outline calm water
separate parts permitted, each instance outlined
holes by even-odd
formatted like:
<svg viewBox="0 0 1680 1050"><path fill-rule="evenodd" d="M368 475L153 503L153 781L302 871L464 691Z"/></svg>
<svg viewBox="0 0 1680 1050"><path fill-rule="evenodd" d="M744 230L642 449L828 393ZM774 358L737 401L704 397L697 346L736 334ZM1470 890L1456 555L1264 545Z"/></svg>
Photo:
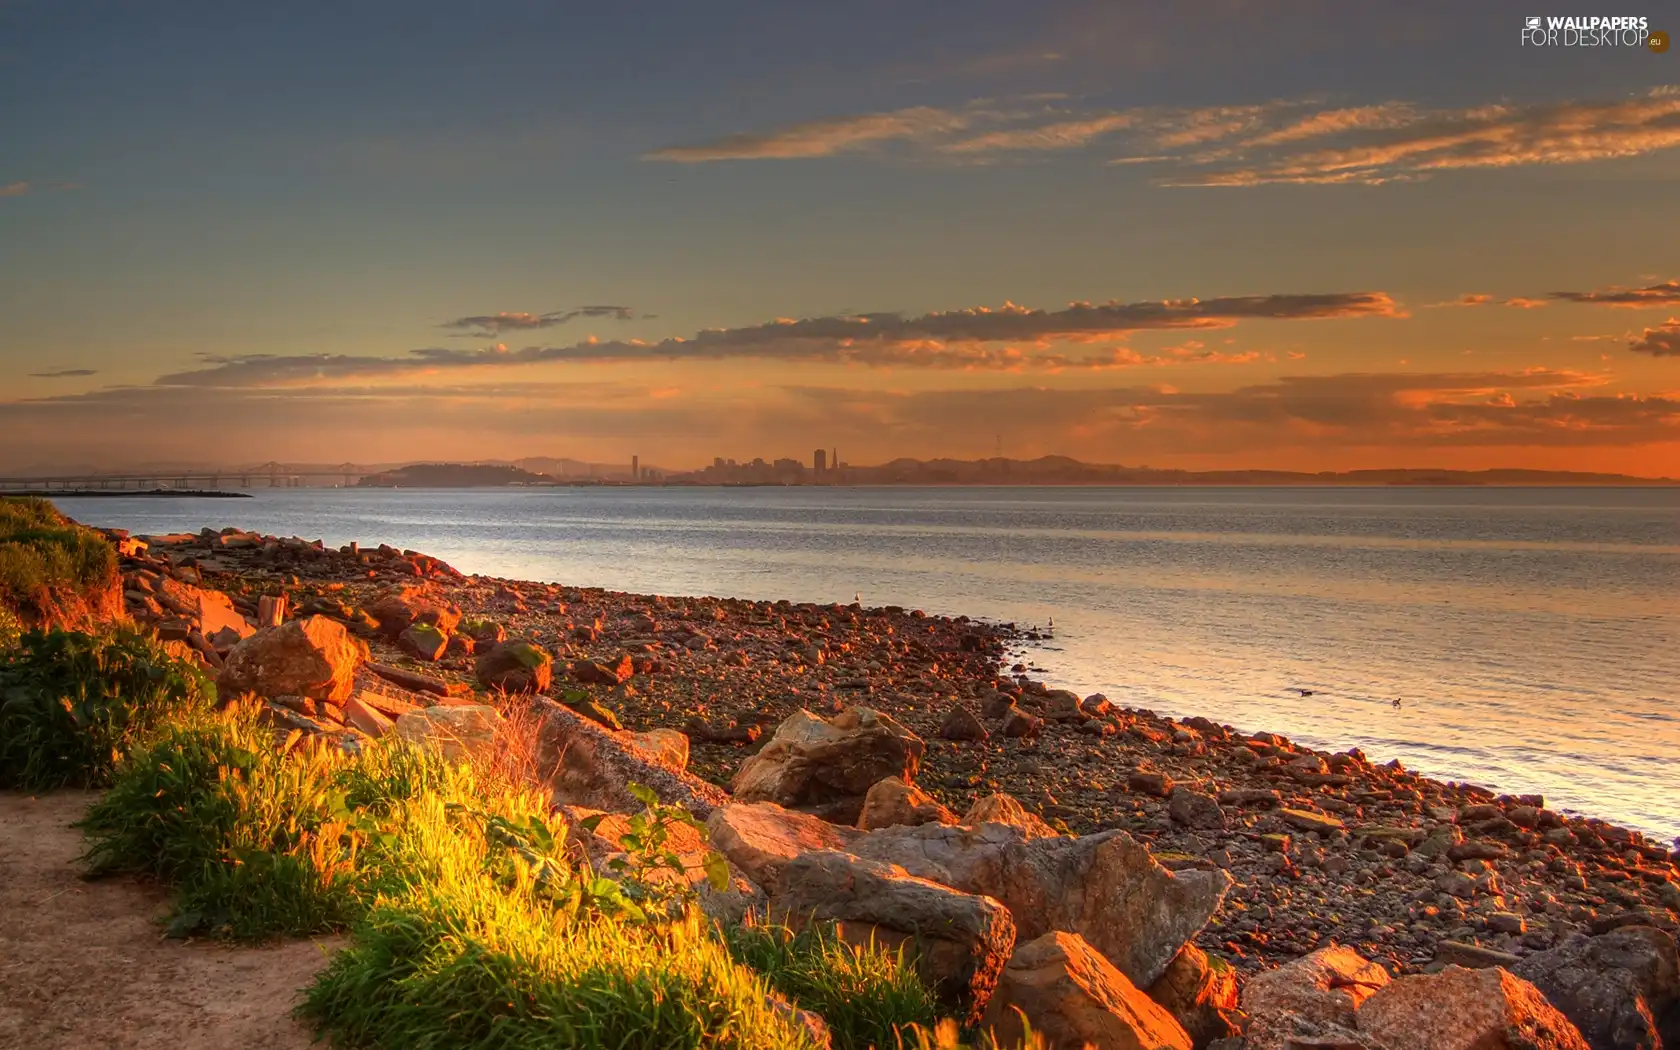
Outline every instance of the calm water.
<svg viewBox="0 0 1680 1050"><path fill-rule="evenodd" d="M253 500L63 499L64 510L85 522L150 532L229 524L330 542L388 542L438 555L465 571L643 592L896 604L1033 624L1055 623L1055 640L1028 653L1053 682L1175 715L1201 714L1251 730L1269 729L1318 746L1358 746L1375 759L1399 758L1414 769L1516 792L1543 791L1550 804L1632 824L1667 837L1680 835L1680 489L571 489L524 491L259 490Z"/></svg>

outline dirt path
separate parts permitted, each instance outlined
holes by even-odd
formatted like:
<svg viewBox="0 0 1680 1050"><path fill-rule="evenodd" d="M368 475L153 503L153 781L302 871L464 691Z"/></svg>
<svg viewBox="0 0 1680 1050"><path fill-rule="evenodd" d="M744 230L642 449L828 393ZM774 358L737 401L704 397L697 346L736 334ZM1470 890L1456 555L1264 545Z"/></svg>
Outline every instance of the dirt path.
<svg viewBox="0 0 1680 1050"><path fill-rule="evenodd" d="M289 1050L311 1046L310 1034L288 1016L298 994L325 960L322 943L292 941L270 948L237 948L164 940L154 919L166 909L162 890L127 879L82 881L76 861L83 848L81 833L68 825L80 817L94 796L67 791L38 798L0 792L0 1048L26 1050L113 1048L156 1050L207 1050L236 1047L252 1050Z"/></svg>

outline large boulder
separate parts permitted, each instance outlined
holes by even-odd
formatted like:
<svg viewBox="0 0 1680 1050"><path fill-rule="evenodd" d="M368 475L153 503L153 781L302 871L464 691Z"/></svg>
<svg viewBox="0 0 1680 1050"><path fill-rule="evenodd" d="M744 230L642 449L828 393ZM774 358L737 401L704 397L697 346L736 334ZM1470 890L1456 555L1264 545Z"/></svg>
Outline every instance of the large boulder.
<svg viewBox="0 0 1680 1050"><path fill-rule="evenodd" d="M1171 1014L1144 994L1101 954L1076 934L1054 930L1018 947L1006 966L981 1025L1000 1046L1019 1046L1023 1035L1022 1014L1034 1032L1043 1035L1054 1050L1192 1050L1192 1040Z"/></svg>
<svg viewBox="0 0 1680 1050"><path fill-rule="evenodd" d="M476 679L484 688L510 693L541 693L548 689L552 681L553 658L547 650L531 642L516 640L496 644L487 652L476 658L474 667Z"/></svg>
<svg viewBox="0 0 1680 1050"><path fill-rule="evenodd" d="M1013 914L1020 938L1032 939L1054 930L1079 933L1134 983L1145 987L1160 978L1178 951L1202 929L1220 905L1232 881L1223 870L1188 870L1174 874L1156 862L1147 848L1119 830L1082 837L1031 838L1022 828L987 822L976 827L932 825L880 829L863 835L850 848L859 855L900 865L911 874L1002 901Z"/></svg>
<svg viewBox="0 0 1680 1050"><path fill-rule="evenodd" d="M864 830L901 825L910 826L933 822L950 824L956 822L956 815L923 790L896 777L889 777L873 785L866 794L857 827Z"/></svg>
<svg viewBox="0 0 1680 1050"><path fill-rule="evenodd" d="M1357 1012L1359 1030L1386 1047L1407 1050L1589 1050L1589 1046L1573 1023L1546 1000L1536 987L1501 968L1475 969L1449 966L1437 974L1399 977L1367 998Z"/></svg>
<svg viewBox="0 0 1680 1050"><path fill-rule="evenodd" d="M865 926L878 942L890 947L905 943L916 957L919 973L945 1002L966 1004L976 1017L986 1003L1015 944L1014 924L1004 906L990 897L968 894L907 874L902 868L829 849L801 854L786 864L771 904L772 915L796 930L813 921L833 921L845 927Z"/></svg>
<svg viewBox="0 0 1680 1050"><path fill-rule="evenodd" d="M424 708L401 715L395 722L395 735L413 743L437 747L445 757L452 760L485 755L501 744L505 721L495 708L483 705L448 705Z"/></svg>
<svg viewBox="0 0 1680 1050"><path fill-rule="evenodd" d="M714 809L706 820L712 845L757 883L773 893L779 889L783 868L805 852L823 850L846 850L859 834L855 829L828 823L815 816L785 809L772 802L727 804Z"/></svg>
<svg viewBox="0 0 1680 1050"><path fill-rule="evenodd" d="M802 709L780 724L770 741L743 763L730 784L737 801L771 801L783 806L802 808L838 822L855 823L860 815L865 794L877 781L894 776L907 783L914 781L925 747L922 740L888 716L868 708L854 707L840 713L831 722Z"/></svg>
<svg viewBox="0 0 1680 1050"><path fill-rule="evenodd" d="M1528 956L1511 967L1512 973L1534 984L1556 1008L1575 1023L1593 1050L1661 1050L1665 1045L1680 1050L1680 962L1674 936L1662 930L1645 926L1627 926L1599 936L1573 935L1550 950Z"/></svg>
<svg viewBox="0 0 1680 1050"><path fill-rule="evenodd" d="M1241 1009L1249 1015L1248 1044L1252 1050L1286 1050L1297 1037L1323 1037L1338 1035L1353 1043L1358 1040L1349 1033L1357 1027L1356 1014L1359 1005L1391 981L1387 970L1347 946L1331 945L1277 968L1253 975L1246 981L1240 997Z"/></svg>
<svg viewBox="0 0 1680 1050"><path fill-rule="evenodd" d="M975 802L957 823L967 826L976 826L987 823L998 823L1013 826L1024 832L1027 838L1048 838L1057 837L1061 834L1012 796L998 791Z"/></svg>
<svg viewBox="0 0 1680 1050"><path fill-rule="evenodd" d="M702 820L729 799L722 790L668 764L667 757L649 752L629 732L609 730L550 699L539 697L531 700L537 721L535 759L537 776L550 787L555 802L614 812L638 812L644 807L627 788L630 783L640 784L652 790L663 803L683 807Z"/></svg>
<svg viewBox="0 0 1680 1050"><path fill-rule="evenodd" d="M446 634L452 632L462 619L462 613L458 606L439 595L433 588L425 586L403 586L382 593L363 608L378 623L380 632L394 638L410 627L419 624L434 626Z"/></svg>
<svg viewBox="0 0 1680 1050"><path fill-rule="evenodd" d="M227 656L225 664L217 677L218 695L225 700L248 692L265 697L291 695L340 704L353 693L356 668L366 657L365 646L336 621L320 616L312 616L258 631L234 646Z"/></svg>
<svg viewBox="0 0 1680 1050"><path fill-rule="evenodd" d="M1238 1035L1241 1031L1236 973L1228 964L1211 962L1207 954L1193 944L1186 944L1174 958L1163 975L1146 989L1149 997L1168 1011L1186 1031L1197 1048L1204 1047L1214 1040Z"/></svg>

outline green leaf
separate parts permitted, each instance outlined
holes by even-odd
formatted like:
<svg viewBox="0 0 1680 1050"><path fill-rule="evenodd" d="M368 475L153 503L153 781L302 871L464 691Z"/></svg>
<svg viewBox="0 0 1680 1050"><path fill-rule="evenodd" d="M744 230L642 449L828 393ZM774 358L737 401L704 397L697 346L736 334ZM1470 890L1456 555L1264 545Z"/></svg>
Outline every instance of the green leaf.
<svg viewBox="0 0 1680 1050"><path fill-rule="evenodd" d="M728 888L731 878L731 872L728 860L719 852L707 852L703 864L707 882L715 891L722 892Z"/></svg>
<svg viewBox="0 0 1680 1050"><path fill-rule="evenodd" d="M627 786L628 791L637 799L650 807L656 806L659 801L657 794L649 788L638 783L630 782Z"/></svg>

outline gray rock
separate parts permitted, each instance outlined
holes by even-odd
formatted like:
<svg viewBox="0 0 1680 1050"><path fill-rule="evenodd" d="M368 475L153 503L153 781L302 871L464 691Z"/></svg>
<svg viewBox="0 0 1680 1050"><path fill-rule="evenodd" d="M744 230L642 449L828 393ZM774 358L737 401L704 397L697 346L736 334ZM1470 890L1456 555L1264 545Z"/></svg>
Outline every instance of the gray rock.
<svg viewBox="0 0 1680 1050"><path fill-rule="evenodd" d="M855 823L860 815L865 795L876 782L891 776L908 783L914 782L926 744L890 717L865 707L854 707L828 720L801 709L779 725L769 743L743 763L730 784L736 800L744 802L770 801L786 807L808 809L836 822Z"/></svg>
<svg viewBox="0 0 1680 1050"><path fill-rule="evenodd" d="M1512 972L1537 986L1547 999L1575 1023L1593 1050L1653 1050L1680 1045L1680 960L1673 935L1652 927L1628 926L1597 937L1575 934L1546 952L1531 955L1512 966Z"/></svg>
<svg viewBox="0 0 1680 1050"><path fill-rule="evenodd" d="M1168 815L1176 823L1195 829L1216 830L1225 828L1227 823L1225 813L1214 797L1181 786L1173 789L1168 801Z"/></svg>
<svg viewBox="0 0 1680 1050"><path fill-rule="evenodd" d="M1220 905L1233 880L1221 870L1170 872L1155 861L1147 848L1119 830L1083 837L1031 837L1022 828L987 822L976 827L929 825L881 829L862 836L849 847L858 855L899 865L911 873L964 891L995 897L1011 910L1021 939L1033 939L1053 930L1079 933L1135 984L1146 988L1163 974L1178 951L1202 929Z"/></svg>
<svg viewBox="0 0 1680 1050"><path fill-rule="evenodd" d="M648 755L631 733L611 731L549 699L538 697L531 702L538 719L536 771L550 785L555 802L615 812L639 812L644 806L627 790L630 783L642 784L652 790L664 804L680 805L702 820L728 801L727 795L718 788L690 774L673 769L656 756Z"/></svg>

